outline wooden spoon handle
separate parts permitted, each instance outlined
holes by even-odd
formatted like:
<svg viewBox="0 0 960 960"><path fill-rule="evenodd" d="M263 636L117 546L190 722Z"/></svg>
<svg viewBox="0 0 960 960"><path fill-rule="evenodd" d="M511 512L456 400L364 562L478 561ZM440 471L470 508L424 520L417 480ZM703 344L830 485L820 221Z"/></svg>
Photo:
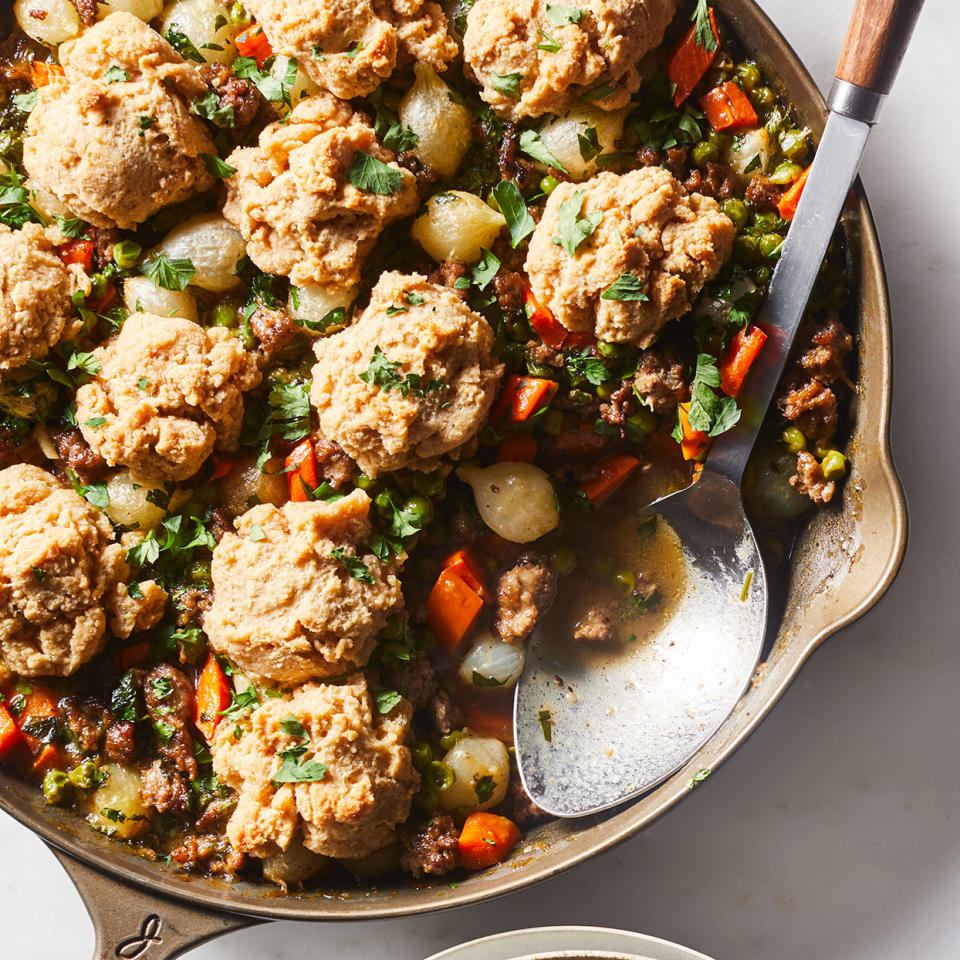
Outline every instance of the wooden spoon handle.
<svg viewBox="0 0 960 960"><path fill-rule="evenodd" d="M836 72L837 78L880 94L887 94L891 90L924 0L857 0L850 20Z"/></svg>

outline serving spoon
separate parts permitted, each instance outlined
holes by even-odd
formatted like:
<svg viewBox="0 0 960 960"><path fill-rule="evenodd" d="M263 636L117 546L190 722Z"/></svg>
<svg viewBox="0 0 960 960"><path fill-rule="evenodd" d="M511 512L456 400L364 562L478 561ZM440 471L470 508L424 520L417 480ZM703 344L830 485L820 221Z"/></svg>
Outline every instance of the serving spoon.
<svg viewBox="0 0 960 960"><path fill-rule="evenodd" d="M529 641L524 669L515 691L514 728L517 759L524 786L537 805L554 816L573 817L599 812L646 792L685 765L730 715L754 674L762 650L769 613L768 583L756 537L745 513L740 488L744 470L784 368L821 265L885 95L889 93L924 0L857 0L848 28L829 101L830 114L807 181L771 281L769 294L756 322L768 337L740 397L742 414L738 423L715 441L696 483L656 500L647 510L674 530L682 547L685 578L679 602L660 628L635 650L600 660L575 655L545 627L536 629Z"/></svg>

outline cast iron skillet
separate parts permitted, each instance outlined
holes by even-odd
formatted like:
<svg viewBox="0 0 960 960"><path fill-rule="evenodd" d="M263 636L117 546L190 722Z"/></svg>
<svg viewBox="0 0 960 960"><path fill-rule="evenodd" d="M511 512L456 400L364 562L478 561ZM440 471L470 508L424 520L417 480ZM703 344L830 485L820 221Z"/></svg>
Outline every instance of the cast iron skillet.
<svg viewBox="0 0 960 960"><path fill-rule="evenodd" d="M752 685L733 714L689 764L664 783L631 805L584 820L549 823L531 832L510 861L462 880L455 888L439 882L281 895L273 885L192 878L134 855L122 845L97 834L68 812L45 806L38 790L0 767L0 807L45 840L76 883L95 923L97 958L136 957L165 960L209 938L263 919L322 920L367 919L408 915L463 905L516 890L551 876L619 843L662 815L688 793L688 782L696 770L717 768L755 728L776 703L814 649L828 637L860 618L886 591L898 571L906 545L907 515L901 487L891 458L888 435L891 380L890 315L881 255L867 200L859 186L845 220L851 263L859 353L858 386L849 411L852 428L848 450L852 471L843 488L842 501L814 513L798 541L786 589L785 615L779 631L770 641ZM793 50L753 0L713 0L749 52L779 84L816 137L821 133L827 112L822 97Z"/></svg>

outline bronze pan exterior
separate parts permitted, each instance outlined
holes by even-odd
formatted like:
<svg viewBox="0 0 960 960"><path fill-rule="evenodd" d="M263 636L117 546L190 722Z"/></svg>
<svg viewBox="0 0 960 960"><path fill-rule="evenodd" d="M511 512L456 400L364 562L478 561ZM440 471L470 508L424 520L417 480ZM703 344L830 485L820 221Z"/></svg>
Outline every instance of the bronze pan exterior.
<svg viewBox="0 0 960 960"><path fill-rule="evenodd" d="M464 905L515 891L563 871L620 842L657 819L687 795L690 776L702 768L716 769L750 734L779 699L809 656L824 640L861 617L887 590L899 569L906 546L908 513L892 460L888 437L891 382L891 335L888 299L881 254L867 200L859 187L845 224L853 259L853 292L858 311L859 373L851 410L852 432L849 447L852 469L841 502L814 514L799 540L791 572L785 619L750 688L728 720L686 768L629 806L585 820L549 823L529 834L521 850L506 864L465 878L454 888L443 882L280 895L272 886L185 877L161 863L147 861L94 832L67 812L44 806L38 790L0 768L0 807L51 844L77 883L98 925L98 955L116 957L116 938L145 937L159 944L150 957L173 956L187 945L258 919L324 920L368 919L409 915ZM714 0L746 48L777 81L817 137L825 121L825 105L813 81L788 43L753 0ZM117 881L127 888L118 897Z"/></svg>

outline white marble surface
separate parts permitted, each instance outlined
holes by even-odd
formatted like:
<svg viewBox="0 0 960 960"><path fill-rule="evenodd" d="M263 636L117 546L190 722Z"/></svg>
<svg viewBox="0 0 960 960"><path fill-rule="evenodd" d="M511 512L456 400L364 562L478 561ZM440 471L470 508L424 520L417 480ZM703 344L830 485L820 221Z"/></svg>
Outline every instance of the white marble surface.
<svg viewBox="0 0 960 960"><path fill-rule="evenodd" d="M911 545L902 573L887 597L866 619L822 648L760 731L682 806L618 850L534 889L489 904L426 918L345 925L271 924L210 943L190 954L191 960L319 958L415 960L467 938L517 927L566 922L626 927L685 943L723 960L946 960L956 958L960 894L960 835L953 812L960 789L955 713L960 674L960 648L956 642L958 530L954 472L960 465L954 408L960 340L956 295L960 266L956 173L960 153L955 80L960 7L951 0L929 0L863 170L886 256L894 313L896 356L893 438L911 508ZM73 887L40 841L0 814L0 915L3 919L3 955L21 960L85 960L92 952L93 932ZM851 0L764 0L764 5L825 88L829 82Z"/></svg>

